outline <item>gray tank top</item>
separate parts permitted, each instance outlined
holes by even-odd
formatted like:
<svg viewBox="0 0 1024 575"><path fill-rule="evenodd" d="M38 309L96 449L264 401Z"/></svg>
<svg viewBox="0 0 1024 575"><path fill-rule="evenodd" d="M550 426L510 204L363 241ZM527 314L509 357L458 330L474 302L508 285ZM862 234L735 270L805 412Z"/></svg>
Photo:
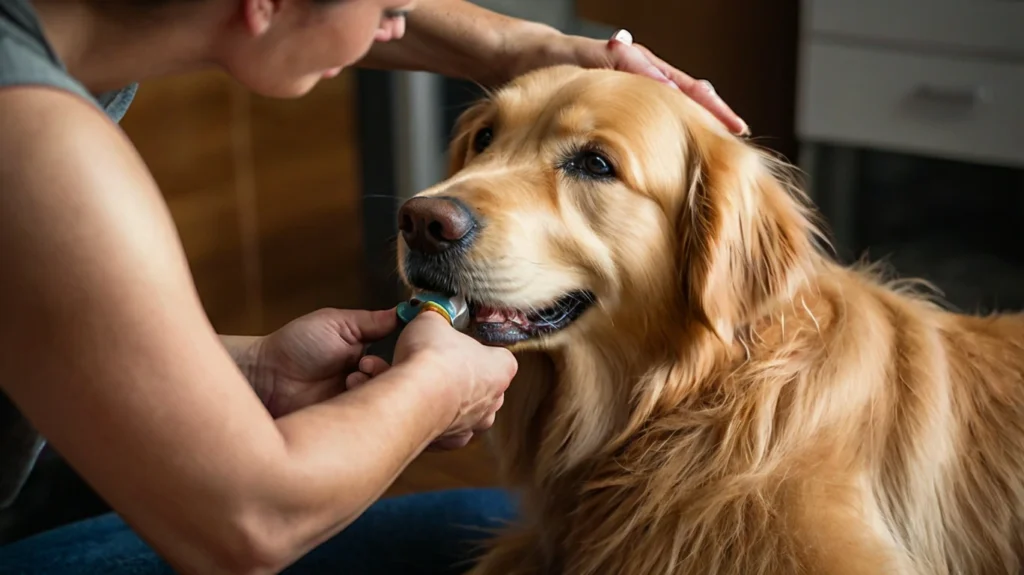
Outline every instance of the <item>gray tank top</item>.
<svg viewBox="0 0 1024 575"><path fill-rule="evenodd" d="M120 90L99 94L92 94L78 81L71 76L47 40L30 0L0 0L0 90L4 87L33 85L50 87L67 91L80 96L106 113L112 121L119 122L127 111L135 95L137 84L130 85ZM44 440L7 397L0 391L0 510L8 507L19 493L45 444Z"/></svg>

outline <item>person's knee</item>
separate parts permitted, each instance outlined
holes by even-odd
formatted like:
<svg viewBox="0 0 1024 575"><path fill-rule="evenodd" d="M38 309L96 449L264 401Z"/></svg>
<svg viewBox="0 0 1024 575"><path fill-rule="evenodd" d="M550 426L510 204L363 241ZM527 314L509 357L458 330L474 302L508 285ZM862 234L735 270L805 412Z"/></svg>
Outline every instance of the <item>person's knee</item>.
<svg viewBox="0 0 1024 575"><path fill-rule="evenodd" d="M366 575L400 573L407 575L430 575L460 573L474 562L486 540L516 518L517 500L507 491L496 489L456 489L414 494L382 499L374 504L346 529L311 552L285 572L291 575L326 571L357 572Z"/></svg>
<svg viewBox="0 0 1024 575"><path fill-rule="evenodd" d="M21 573L56 574L73 573L85 575L125 575L144 573L156 575L174 574L169 565L148 545L116 514L109 513L67 525L0 547L0 575L7 573Z"/></svg>

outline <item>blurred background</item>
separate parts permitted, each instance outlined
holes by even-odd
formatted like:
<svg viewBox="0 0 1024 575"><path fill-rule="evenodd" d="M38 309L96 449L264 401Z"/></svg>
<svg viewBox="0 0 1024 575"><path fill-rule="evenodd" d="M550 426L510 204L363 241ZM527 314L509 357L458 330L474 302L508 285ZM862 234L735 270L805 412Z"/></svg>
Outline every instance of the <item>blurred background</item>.
<svg viewBox="0 0 1024 575"><path fill-rule="evenodd" d="M550 24L564 31L604 39L621 26L670 63L696 77L707 78L751 127L757 142L804 168L810 193L825 215L843 259L886 259L900 274L930 279L953 305L971 312L1024 308L1024 7L1022 0L489 0L476 2L497 11ZM208 314L220 333L263 334L320 307L389 307L401 297L394 261L395 216L400 200L443 178L446 143L455 118L479 93L474 85L429 74L348 70L298 101L270 100L250 95L219 73L200 73L145 83L122 125L147 161L169 203ZM107 508L53 452L48 450L15 507L0 513L0 544ZM495 475L486 452L478 441L459 453L425 454L410 467L389 493L495 483Z"/></svg>

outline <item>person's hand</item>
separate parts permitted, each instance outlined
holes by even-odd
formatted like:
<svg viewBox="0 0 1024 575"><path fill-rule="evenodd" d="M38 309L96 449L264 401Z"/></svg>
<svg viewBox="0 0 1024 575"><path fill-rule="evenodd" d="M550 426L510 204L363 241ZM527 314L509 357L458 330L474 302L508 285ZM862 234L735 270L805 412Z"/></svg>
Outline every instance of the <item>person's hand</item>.
<svg viewBox="0 0 1024 575"><path fill-rule="evenodd" d="M455 414L449 428L431 444L430 449L456 449L466 446L475 434L487 430L493 425L497 412L503 404L505 392L516 372L518 366L512 353L503 348L485 346L454 329L437 313L423 312L406 326L396 344L393 360L396 366L407 362L441 373L441 384L448 389ZM368 383L372 384L372 379L390 367L379 357L367 356L359 364L360 372L350 375L347 382L349 389Z"/></svg>
<svg viewBox="0 0 1024 575"><path fill-rule="evenodd" d="M679 89L718 118L733 133L739 135L749 135L749 127L724 101L716 92L709 81L695 79L665 62L641 44L634 43L631 34L625 30L620 30L606 41L564 34L552 29L529 28L522 33L505 40L511 77L539 68L559 64L573 64L586 68L599 68L619 70L643 75Z"/></svg>
<svg viewBox="0 0 1024 575"><path fill-rule="evenodd" d="M385 364L384 360L364 355L368 345L387 336L397 328L397 317L395 309L376 311L321 309L293 321L269 335L254 340L249 355L252 359L243 369L257 393L273 416L280 417L302 408L328 399L345 390L345 380L358 371L360 360Z"/></svg>

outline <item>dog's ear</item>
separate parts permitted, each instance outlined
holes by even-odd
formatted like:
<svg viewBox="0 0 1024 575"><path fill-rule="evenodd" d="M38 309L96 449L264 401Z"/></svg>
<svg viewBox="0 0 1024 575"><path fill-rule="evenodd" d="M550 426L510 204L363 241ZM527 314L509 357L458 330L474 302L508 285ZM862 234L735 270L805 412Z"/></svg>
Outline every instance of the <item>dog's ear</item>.
<svg viewBox="0 0 1024 575"><path fill-rule="evenodd" d="M466 109L456 120L449 147L448 173L446 177L450 177L462 169L465 165L471 150L472 143L477 131L481 127L479 122L485 111L485 102L479 102Z"/></svg>
<svg viewBox="0 0 1024 575"><path fill-rule="evenodd" d="M679 229L684 287L691 309L723 342L731 343L736 329L765 311L766 306L787 296L804 279L812 262L814 226L784 163L743 141L726 135L691 134L688 147L689 173L685 179L689 186L679 220Z"/></svg>

